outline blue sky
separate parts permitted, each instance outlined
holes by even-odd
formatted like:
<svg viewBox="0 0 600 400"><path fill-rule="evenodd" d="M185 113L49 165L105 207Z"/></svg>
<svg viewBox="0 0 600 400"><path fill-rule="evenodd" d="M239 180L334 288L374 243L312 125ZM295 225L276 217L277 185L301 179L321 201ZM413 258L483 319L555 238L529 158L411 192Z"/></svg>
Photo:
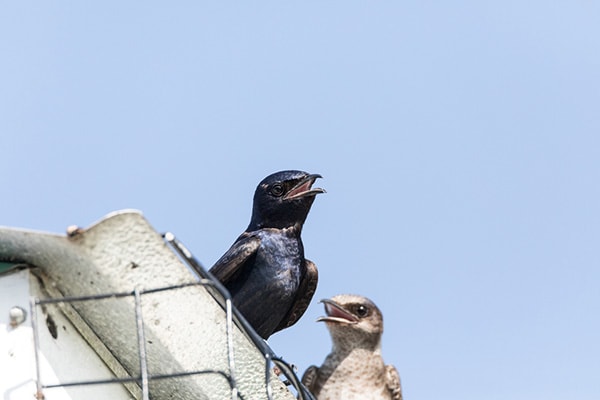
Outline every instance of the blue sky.
<svg viewBox="0 0 600 400"><path fill-rule="evenodd" d="M158 231L172 231L209 267L249 223L253 190L262 177L281 169L300 169L324 175L319 184L329 192L317 198L303 232L306 254L320 269L320 283L313 303L299 324L270 338L272 348L301 369L321 363L331 347L325 325L313 322L324 310L316 300L340 293L357 293L372 298L385 314L383 357L400 370L406 399L597 399L600 393L600 255L597 247L600 237L600 6L593 1L562 2L354 2L229 4L192 2L160 3L3 2L0 7L0 124L2 156L0 224L62 233L69 224L87 226L115 209L139 208Z"/></svg>

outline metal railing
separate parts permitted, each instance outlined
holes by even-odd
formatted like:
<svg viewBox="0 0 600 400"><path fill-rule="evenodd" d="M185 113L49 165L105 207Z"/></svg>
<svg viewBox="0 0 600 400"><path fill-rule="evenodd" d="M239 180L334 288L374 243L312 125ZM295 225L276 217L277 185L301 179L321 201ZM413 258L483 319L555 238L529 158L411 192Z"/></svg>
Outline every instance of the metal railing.
<svg viewBox="0 0 600 400"><path fill-rule="evenodd" d="M274 365L286 379L285 384L293 386L299 400L315 400L308 390L303 386L291 365L276 355L233 305L229 294L222 284L206 271L181 242L170 232L162 236L178 256L194 271L198 278L196 282L151 289L142 289L136 288L132 291L85 296L51 298L47 299L31 298L30 303L35 354L37 399L44 399L44 389L63 387L111 384L135 383L141 387L141 400L149 400L150 396L149 381L178 378L198 375L213 374L223 377L229 385L232 400L238 400L241 395L236 381L235 358L235 351L233 337L233 325L235 324L257 348L263 356L265 361L265 395L268 400L273 400L273 391L270 383ZM116 377L109 379L93 379L53 384L43 384L41 377L39 354L40 342L38 328L37 307L51 304L70 304L78 302L96 301L106 299L126 298L131 296L134 300L137 341L137 348L140 372L138 376ZM142 296L149 294L180 289L191 286L204 286L212 297L218 302L225 311L227 359L228 371L208 370L185 371L166 374L149 374L144 325L142 310Z"/></svg>
<svg viewBox="0 0 600 400"><path fill-rule="evenodd" d="M209 288L210 293L217 302L229 312L230 310L233 315L233 320L241 331L248 337L259 350L263 356L266 362L265 373L265 383L267 399L272 400L272 389L270 383L272 368L274 364L287 379L287 384L293 386L296 391L299 400L317 400L301 382L294 370L294 367L278 356L274 352L260 336L256 332L239 311L234 307L232 307L230 294L226 288L208 271L202 266L192 254L173 234L168 232L163 235L166 242L170 244L175 251L197 275L199 279L206 279L214 283Z"/></svg>

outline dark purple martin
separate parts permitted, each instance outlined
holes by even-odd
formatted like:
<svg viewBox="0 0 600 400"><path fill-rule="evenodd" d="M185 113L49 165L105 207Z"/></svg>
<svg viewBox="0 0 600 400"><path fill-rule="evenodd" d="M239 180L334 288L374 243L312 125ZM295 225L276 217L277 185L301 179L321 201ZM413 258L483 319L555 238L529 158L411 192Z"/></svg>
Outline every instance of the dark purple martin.
<svg viewBox="0 0 600 400"><path fill-rule="evenodd" d="M306 310L316 290L318 275L316 265L305 258L303 244L301 238L301 230L317 194L326 192L320 188L311 188L315 181L321 175L292 170L275 173L264 178L258 185L254 194L252 216L249 226L237 239L229 249L214 265L209 271L230 291L233 303L261 337L266 339L271 335L296 323Z"/></svg>

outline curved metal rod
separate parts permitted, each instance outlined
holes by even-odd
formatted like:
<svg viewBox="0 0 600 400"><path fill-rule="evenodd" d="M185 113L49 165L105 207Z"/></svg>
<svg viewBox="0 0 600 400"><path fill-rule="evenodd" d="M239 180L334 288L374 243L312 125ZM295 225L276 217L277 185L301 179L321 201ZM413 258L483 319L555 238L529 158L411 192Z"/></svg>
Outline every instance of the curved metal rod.
<svg viewBox="0 0 600 400"><path fill-rule="evenodd" d="M291 366L281 358L277 356L264 340L258 335L254 329L236 308L232 306L232 314L236 324L253 343L264 356L266 364L266 381L267 399L272 400L272 392L270 383L271 363L276 364L279 368L293 385L297 391L299 400L315 400L314 396L310 393L308 389L303 385ZM166 242L170 244L175 251L201 279L212 281L212 285L208 285L216 290L208 292L223 308L226 308L226 303L231 301L231 297L227 289L208 271L203 267L186 247L172 234L172 233L168 232L162 235Z"/></svg>

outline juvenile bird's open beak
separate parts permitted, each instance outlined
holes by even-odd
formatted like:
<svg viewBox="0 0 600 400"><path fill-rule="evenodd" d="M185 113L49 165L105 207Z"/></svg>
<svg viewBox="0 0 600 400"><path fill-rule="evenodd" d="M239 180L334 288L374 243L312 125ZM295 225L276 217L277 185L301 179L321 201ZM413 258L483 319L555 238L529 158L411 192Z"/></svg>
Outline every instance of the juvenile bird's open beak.
<svg viewBox="0 0 600 400"><path fill-rule="evenodd" d="M302 180L283 197L284 200L289 200L296 199L308 196L312 196L316 195L320 193L325 193L325 190L321 188L311 188L317 178L322 178L322 176L318 174L310 174Z"/></svg>
<svg viewBox="0 0 600 400"><path fill-rule="evenodd" d="M324 303L327 316L317 318L317 322L332 322L354 324L358 323L358 318L351 313L346 310L339 304L329 299L324 299L319 302Z"/></svg>

